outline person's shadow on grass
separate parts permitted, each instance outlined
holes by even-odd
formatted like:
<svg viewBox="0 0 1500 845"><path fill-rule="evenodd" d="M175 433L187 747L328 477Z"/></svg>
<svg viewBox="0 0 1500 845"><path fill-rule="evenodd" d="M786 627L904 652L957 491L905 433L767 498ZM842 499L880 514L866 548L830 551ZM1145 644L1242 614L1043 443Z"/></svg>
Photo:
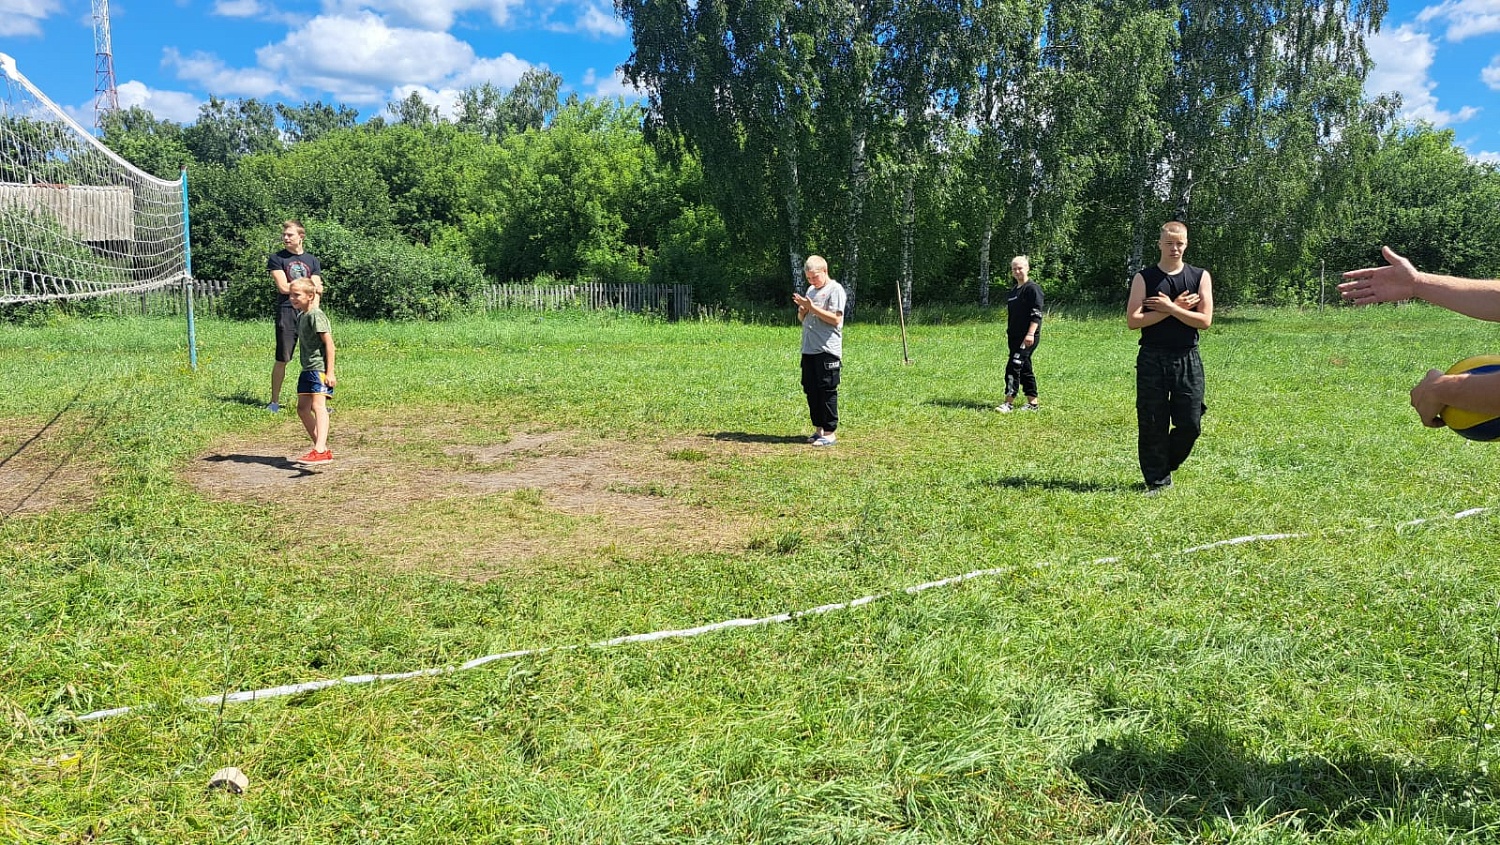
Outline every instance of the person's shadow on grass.
<svg viewBox="0 0 1500 845"><path fill-rule="evenodd" d="M260 465L282 470L291 470L296 472L290 477L295 478L317 475L317 473L284 457L242 454L228 454L226 455L213 455L203 458L204 462L214 463L231 462L245 464Z"/></svg>
<svg viewBox="0 0 1500 845"><path fill-rule="evenodd" d="M1047 476L1004 476L980 481L984 486L1014 489L1041 489L1080 493L1132 491L1138 489L1139 485L1115 482L1104 482Z"/></svg>
<svg viewBox="0 0 1500 845"><path fill-rule="evenodd" d="M728 441L744 443L783 444L806 444L808 439L807 435L778 435L741 432L717 432L703 436L719 441Z"/></svg>
<svg viewBox="0 0 1500 845"><path fill-rule="evenodd" d="M1358 750L1342 752L1336 759L1301 757L1275 762L1260 759L1218 726L1193 722L1180 727L1181 740L1175 747L1163 748L1160 742L1138 736L1096 741L1092 748L1076 756L1069 765L1096 799L1138 805L1186 837L1200 832L1209 820L1298 818L1313 836L1328 830L1353 834L1365 822L1420 815L1457 832L1474 831L1493 823L1492 813L1466 813L1457 808L1454 799L1463 795L1490 807L1499 796L1486 778L1454 769L1413 766Z"/></svg>
<svg viewBox="0 0 1500 845"><path fill-rule="evenodd" d="M216 397L222 402L260 408L265 407L265 402L253 394L246 392L242 392L227 396L223 395Z"/></svg>
<svg viewBox="0 0 1500 845"><path fill-rule="evenodd" d="M934 398L926 400L926 404L951 409L985 411L993 410L998 404L969 399L947 398Z"/></svg>

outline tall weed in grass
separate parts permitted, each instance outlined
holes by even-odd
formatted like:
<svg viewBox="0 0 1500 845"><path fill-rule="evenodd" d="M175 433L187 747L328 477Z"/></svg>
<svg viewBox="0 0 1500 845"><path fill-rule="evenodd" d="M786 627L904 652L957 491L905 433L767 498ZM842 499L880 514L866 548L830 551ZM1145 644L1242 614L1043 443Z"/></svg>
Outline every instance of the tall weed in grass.
<svg viewBox="0 0 1500 845"><path fill-rule="evenodd" d="M839 446L807 449L795 326L566 313L425 325L336 322L341 374L333 446L350 467L395 429L411 467L467 471L442 447L551 432L580 450L635 443L672 474L631 489L749 529L731 549L545 546L522 565L404 566L419 541L426 560L446 563L442 530L566 536L590 517L558 510L543 488L411 504L355 531L319 530L318 498L259 501L207 495L187 473L225 443L283 441L292 455L304 437L294 419L262 411L269 366L265 326L203 322L200 370L186 368L177 324L143 319L0 328L0 471L45 493L48 477L87 479L77 501L0 513L0 841L307 842L1486 842L1498 835L1495 731L1477 716L1496 694L1484 660L1498 623L1495 513L1445 519L1468 508L1494 507L1495 448L1418 426L1405 394L1424 370L1494 347L1486 326L1422 306L1321 313L1237 309L1203 338L1209 388L1205 435L1169 497L1142 498L1134 457L1133 336L1115 316L1055 314L1036 359L1045 410L1036 415L996 415L1006 343L999 323L916 321L907 327L912 364L902 364L900 329L883 321L849 325ZM220 708L184 703L199 696L371 672L396 672L540 646L556 648L429 680L349 687ZM581 648L614 637L811 608L877 595L858 607L692 638ZM205 791L208 774L230 764L250 774L246 796ZM908 595L903 587L983 569L961 585ZM131 713L87 724L68 716L127 704Z"/></svg>

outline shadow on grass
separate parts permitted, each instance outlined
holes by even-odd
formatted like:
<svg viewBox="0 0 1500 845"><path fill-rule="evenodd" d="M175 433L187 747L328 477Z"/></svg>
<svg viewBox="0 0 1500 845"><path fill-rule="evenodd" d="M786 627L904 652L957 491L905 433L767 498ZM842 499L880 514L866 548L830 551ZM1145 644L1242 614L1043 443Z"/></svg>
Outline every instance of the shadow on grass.
<svg viewBox="0 0 1500 845"><path fill-rule="evenodd" d="M205 462L219 463L229 462L267 466L276 469L292 470L296 472L290 477L295 478L316 475L314 471L283 457L241 454L230 454L226 455L214 455L203 458Z"/></svg>
<svg viewBox="0 0 1500 845"><path fill-rule="evenodd" d="M728 441L744 443L783 444L806 444L808 435L777 435L742 432L717 432L717 433L702 435L718 441Z"/></svg>
<svg viewBox="0 0 1500 845"><path fill-rule="evenodd" d="M66 401L46 423L28 438L18 444L10 454L0 459L0 470L3 468L28 448L37 442L52 429L67 412L72 409L85 392L81 389L72 397Z"/></svg>
<svg viewBox="0 0 1500 845"><path fill-rule="evenodd" d="M217 399L222 402L260 408L265 407L265 403L261 399L254 395L246 392L241 392L236 394L227 396L218 396Z"/></svg>
<svg viewBox="0 0 1500 845"><path fill-rule="evenodd" d="M1253 316L1237 312L1231 308L1214 313L1213 319L1215 326L1224 325L1250 325L1264 322L1266 318L1259 316Z"/></svg>
<svg viewBox="0 0 1500 845"><path fill-rule="evenodd" d="M1260 819L1295 816L1313 834L1382 819L1407 819L1414 815L1459 831L1477 831L1497 821L1496 787L1483 775L1460 772L1456 769L1414 766L1353 749L1332 760L1308 756L1274 763L1256 758L1234 738L1215 726L1196 723L1184 726L1180 744L1170 748L1138 736L1112 742L1101 740L1070 763L1093 795L1105 801L1134 803L1184 833L1199 833L1213 819L1232 820L1251 815Z"/></svg>
<svg viewBox="0 0 1500 845"><path fill-rule="evenodd" d="M986 411L993 410L999 402L989 403L975 400L947 398L934 398L927 400L926 404L953 409Z"/></svg>
<svg viewBox="0 0 1500 845"><path fill-rule="evenodd" d="M121 398L118 394L106 408L104 413L94 417L87 428L79 435L76 443L67 448L49 470L18 498L13 506L0 515L0 524L5 523L37 494L54 482L80 450L82 444L88 444L110 416ZM0 459L0 471L19 458L25 451L43 439L78 403L80 399L88 390L88 384L82 388L66 401L46 423L29 437L17 445L11 453Z"/></svg>
<svg viewBox="0 0 1500 845"><path fill-rule="evenodd" d="M1014 476L1007 476L991 479L987 479L981 482L984 486L1017 489L1037 488L1079 493L1131 491L1141 489L1141 485L1125 483L1089 481L1079 479L1037 476L1032 477Z"/></svg>

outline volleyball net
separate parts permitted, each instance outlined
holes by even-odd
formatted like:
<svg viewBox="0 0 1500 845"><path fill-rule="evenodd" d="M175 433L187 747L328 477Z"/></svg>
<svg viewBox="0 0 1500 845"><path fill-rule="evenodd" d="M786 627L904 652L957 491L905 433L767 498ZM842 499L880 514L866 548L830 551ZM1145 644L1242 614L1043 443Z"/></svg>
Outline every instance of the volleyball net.
<svg viewBox="0 0 1500 845"><path fill-rule="evenodd" d="M12 58L0 52L0 305L138 293L186 283L190 278L185 178L169 182L144 172L111 151L21 74Z"/></svg>

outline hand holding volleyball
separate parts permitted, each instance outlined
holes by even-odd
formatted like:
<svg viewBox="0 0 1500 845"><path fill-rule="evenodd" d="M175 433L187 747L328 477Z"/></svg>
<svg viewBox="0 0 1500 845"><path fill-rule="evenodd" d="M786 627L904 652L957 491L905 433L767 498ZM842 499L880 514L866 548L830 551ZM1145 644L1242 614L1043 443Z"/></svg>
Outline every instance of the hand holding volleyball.
<svg viewBox="0 0 1500 845"><path fill-rule="evenodd" d="M1476 412L1450 406L1445 406L1430 425L1441 423L1467 439L1486 442L1500 439L1500 415ZM1445 375L1468 374L1480 374L1500 372L1500 355L1480 355L1463 359L1447 369ZM1433 378L1436 370L1427 377Z"/></svg>

